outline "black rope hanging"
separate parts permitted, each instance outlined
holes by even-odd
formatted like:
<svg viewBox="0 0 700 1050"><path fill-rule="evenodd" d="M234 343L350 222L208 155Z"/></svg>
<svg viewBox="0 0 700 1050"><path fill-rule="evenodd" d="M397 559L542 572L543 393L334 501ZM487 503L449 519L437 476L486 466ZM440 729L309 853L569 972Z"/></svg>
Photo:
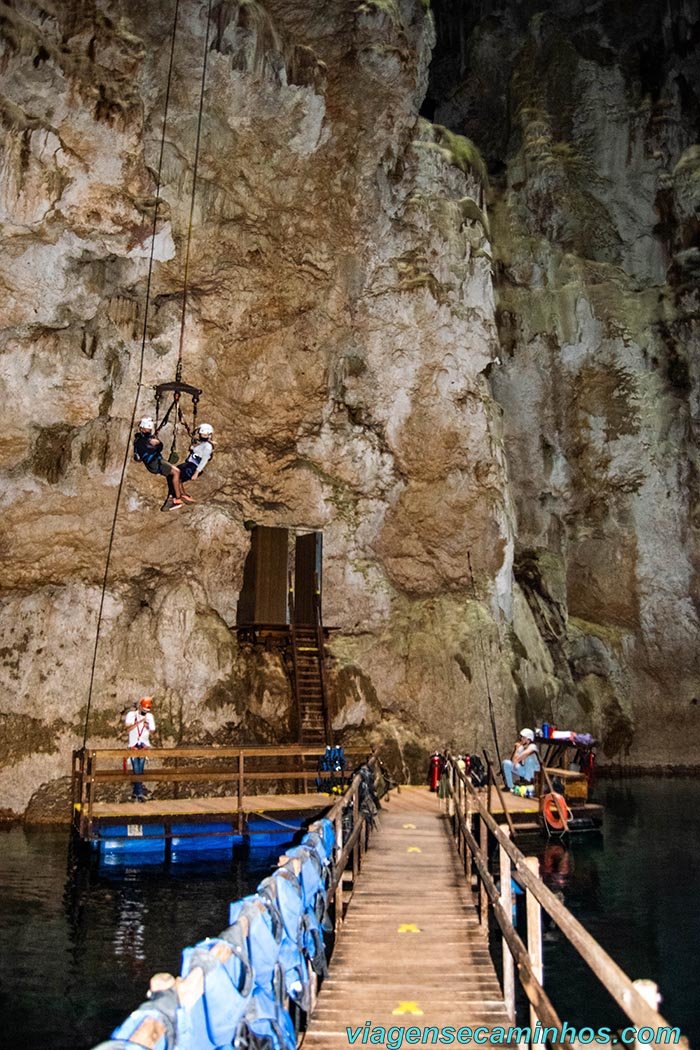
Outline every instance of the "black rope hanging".
<svg viewBox="0 0 700 1050"><path fill-rule="evenodd" d="M183 355L189 278L190 256L200 150L204 97L209 47L209 38L211 23L212 0L208 0L207 18L202 68L190 205L187 235L177 362L174 382L158 384L155 388L156 410L156 434L172 420L172 438L169 456L170 462L177 462L177 432L180 425L191 438L196 430L198 404L202 390L182 382ZM183 394L190 396L192 403L191 424L187 419L182 409L181 400ZM170 403L161 422L158 422L162 400L172 394Z"/></svg>
<svg viewBox="0 0 700 1050"><path fill-rule="evenodd" d="M143 376L156 237L159 212L165 142L170 101L180 2L175 0L170 46L168 71L156 182L156 195L147 278L138 378L132 410L129 430L115 503L108 544L104 575L102 582L84 723L82 747L86 747L105 602L118 516L127 468L131 452L131 434L134 430ZM204 95L212 6L212 0L208 0L207 19L198 118L185 265L182 312L175 383L162 384L156 387L157 410L164 393L173 392L173 400L159 428L163 426L174 409L174 431L171 455L175 453L176 424L181 424L191 432L180 406L180 395L185 392L193 399L192 432L196 429L197 406L202 390L181 382L185 318L189 271L189 261L200 145Z"/></svg>

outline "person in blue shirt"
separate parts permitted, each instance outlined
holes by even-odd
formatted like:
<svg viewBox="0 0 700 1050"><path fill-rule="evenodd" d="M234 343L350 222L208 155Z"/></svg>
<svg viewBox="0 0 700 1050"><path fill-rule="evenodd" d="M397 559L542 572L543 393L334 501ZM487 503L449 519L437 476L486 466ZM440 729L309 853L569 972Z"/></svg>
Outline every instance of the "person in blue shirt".
<svg viewBox="0 0 700 1050"><path fill-rule="evenodd" d="M504 780L507 788L512 792L514 784L514 776L518 776L523 782L532 783L536 772L541 768L538 749L535 743L535 735L532 729L522 729L515 745L510 759L503 762L502 769Z"/></svg>
<svg viewBox="0 0 700 1050"><path fill-rule="evenodd" d="M170 497L161 509L166 510L178 509L184 502L191 502L183 494L179 468L169 463L162 457L163 445L155 433L155 422L149 417L145 417L140 421L138 430L134 438L134 460L142 463L150 473L166 477Z"/></svg>

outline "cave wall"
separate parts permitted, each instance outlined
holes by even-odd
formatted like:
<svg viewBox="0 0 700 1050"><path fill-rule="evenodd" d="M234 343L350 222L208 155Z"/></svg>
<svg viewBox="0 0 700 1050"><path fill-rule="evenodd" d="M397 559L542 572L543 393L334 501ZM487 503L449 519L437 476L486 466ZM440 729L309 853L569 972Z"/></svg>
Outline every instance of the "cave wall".
<svg viewBox="0 0 700 1050"><path fill-rule="evenodd" d="M560 724L589 719L609 758L632 764L693 762L700 739L698 436L700 135L700 16L694 4L648 0L640 4L588 5L575 1L471 4L436 1L437 42L427 101L435 120L471 136L484 153L492 179L490 210L501 359L490 377L503 414L511 491L517 509L515 575L549 650L558 685L549 715ZM520 689L525 711L538 704L536 685Z"/></svg>
<svg viewBox="0 0 700 1050"><path fill-rule="evenodd" d="M422 775L425 749L447 742L471 748L488 741L482 649L488 654L500 732L513 735L515 686L510 675L513 531L500 419L486 374L498 350L482 172L466 144L419 117L434 37L433 20L422 2L240 3L214 2L191 254L183 377L205 388L199 416L216 427L216 457L197 486L195 507L161 515L164 484L130 461L127 465L106 596L87 739L97 747L122 739L120 710L143 692L153 695L164 742L288 741L292 728L288 679L278 656L239 648L232 630L249 538L243 522L324 530L326 622L337 627L332 644L333 719L343 740L389 741L394 764L406 776ZM150 387L175 375L206 4L181 3L156 240L151 237L173 5L114 0L87 4L20 1L2 8L3 246L0 268L4 402L13 407L1 440L3 544L0 681L3 687L0 804L7 813L21 813L38 790L46 806L64 790L71 749L82 741L93 642L109 533L138 380L149 255L154 262L138 417L152 410Z"/></svg>
<svg viewBox="0 0 700 1050"><path fill-rule="evenodd" d="M161 515L164 484L128 461L107 588L88 738L96 747L122 740L120 710L143 692L154 695L164 742L283 742L293 734L289 682L279 655L239 647L233 629L251 523L324 530L326 622L338 628L330 645L333 717L341 740L381 743L399 775L420 778L427 749L490 746L486 672L502 746L520 724L544 717L601 735L607 757L645 762L692 761L697 753L697 524L694 426L697 415L697 174L696 21L681 3L655 21L626 10L581 13L575 5L427 4L420 0L214 1L187 300L184 378L205 388L199 416L216 427L216 454L186 510ZM139 379L141 336L146 319L145 357L136 417L153 410L150 387L175 376L206 7L200 0L181 3L156 237L152 227L174 4L17 0L0 8L0 114L3 138L0 368L7 418L0 442L3 553L0 622L0 809L8 815L61 809L71 749L82 742L93 643L108 541ZM656 35L664 42L660 73L648 51ZM155 259L148 318L145 300L150 254Z"/></svg>

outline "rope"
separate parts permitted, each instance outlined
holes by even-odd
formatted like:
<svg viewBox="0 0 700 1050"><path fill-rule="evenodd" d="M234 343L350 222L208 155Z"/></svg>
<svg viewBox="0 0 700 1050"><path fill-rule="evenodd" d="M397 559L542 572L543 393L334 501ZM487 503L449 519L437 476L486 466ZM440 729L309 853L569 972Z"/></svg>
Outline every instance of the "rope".
<svg viewBox="0 0 700 1050"><path fill-rule="evenodd" d="M283 828L297 832L301 830L300 826L296 825L292 825L288 823L280 821L267 815L262 811L255 811L255 815L264 820L266 820Z"/></svg>
<svg viewBox="0 0 700 1050"><path fill-rule="evenodd" d="M477 631L483 666L483 670L487 693L490 719L496 753L499 765L499 769L502 769L502 761L499 746L495 718L493 700L489 680L487 659L480 626L478 626ZM470 549L467 549L467 558L473 596L475 601L478 601L477 596L472 566Z"/></svg>
<svg viewBox="0 0 700 1050"><path fill-rule="evenodd" d="M178 17L180 0L175 0L175 6L172 29L169 62L156 186L156 201L153 220L152 239L148 270L138 378L136 392L132 410L128 439L126 445L109 538L105 568L102 584L85 717L83 736L83 749L86 745L102 620L118 514L131 447L131 435L134 429L143 375L147 326L159 208L164 148L171 88Z"/></svg>
<svg viewBox="0 0 700 1050"><path fill-rule="evenodd" d="M200 92L192 187L185 259L182 306L176 374L176 382L181 382L184 336L189 275L190 252L195 202L200 144L207 65L209 35L211 22L212 0L208 0L208 8Z"/></svg>

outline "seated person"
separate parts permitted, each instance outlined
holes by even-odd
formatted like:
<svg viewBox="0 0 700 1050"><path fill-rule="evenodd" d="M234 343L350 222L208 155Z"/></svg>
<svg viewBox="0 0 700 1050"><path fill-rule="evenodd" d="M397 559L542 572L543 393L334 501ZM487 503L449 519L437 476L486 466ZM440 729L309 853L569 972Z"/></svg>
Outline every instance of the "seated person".
<svg viewBox="0 0 700 1050"><path fill-rule="evenodd" d="M145 417L140 421L138 431L134 438L134 460L142 463L150 473L164 476L167 480L169 489L172 493L172 498L168 499L162 509L167 510L176 509L182 506L182 489L179 469L162 458L163 444L155 435L155 425L151 417Z"/></svg>
<svg viewBox="0 0 700 1050"><path fill-rule="evenodd" d="M539 758L538 748L534 741L535 733L530 729L522 729L518 740L515 745L510 759L503 762L502 770L505 783L508 790L512 791L514 786L514 775L526 782L532 783L536 772L541 768Z"/></svg>
<svg viewBox="0 0 700 1050"><path fill-rule="evenodd" d="M204 470L213 454L213 427L207 423L202 423L195 431L188 455L185 461L178 465L181 485L191 480L197 480ZM188 503L195 502L182 487L181 498ZM169 477L168 484L171 497L175 499L175 492Z"/></svg>

